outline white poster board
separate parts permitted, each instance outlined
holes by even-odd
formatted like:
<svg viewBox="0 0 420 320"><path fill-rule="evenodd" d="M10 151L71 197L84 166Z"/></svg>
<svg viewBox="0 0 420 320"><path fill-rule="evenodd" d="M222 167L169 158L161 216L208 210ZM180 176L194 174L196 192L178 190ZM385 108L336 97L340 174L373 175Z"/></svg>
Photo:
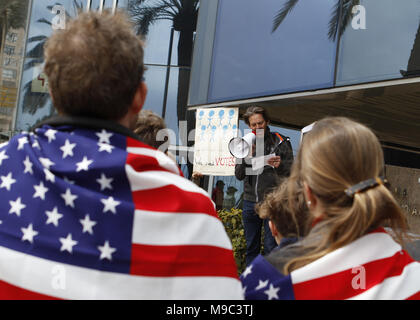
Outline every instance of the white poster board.
<svg viewBox="0 0 420 320"><path fill-rule="evenodd" d="M233 176L236 161L229 151L228 146L229 142L232 138L237 136L238 130L238 108L205 108L196 110L196 116L195 147L194 150L194 171L198 171L204 175L225 176Z"/></svg>

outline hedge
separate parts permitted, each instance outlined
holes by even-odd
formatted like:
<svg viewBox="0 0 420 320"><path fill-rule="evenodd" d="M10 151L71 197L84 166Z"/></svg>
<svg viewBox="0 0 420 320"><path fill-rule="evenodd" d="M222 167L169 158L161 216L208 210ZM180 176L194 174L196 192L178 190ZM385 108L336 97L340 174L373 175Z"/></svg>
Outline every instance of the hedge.
<svg viewBox="0 0 420 320"><path fill-rule="evenodd" d="M242 219L242 210L233 208L230 210L224 209L218 211L218 214L232 243L233 250L234 256L238 270L238 276L244 271L246 266L245 259L246 248L246 244Z"/></svg>

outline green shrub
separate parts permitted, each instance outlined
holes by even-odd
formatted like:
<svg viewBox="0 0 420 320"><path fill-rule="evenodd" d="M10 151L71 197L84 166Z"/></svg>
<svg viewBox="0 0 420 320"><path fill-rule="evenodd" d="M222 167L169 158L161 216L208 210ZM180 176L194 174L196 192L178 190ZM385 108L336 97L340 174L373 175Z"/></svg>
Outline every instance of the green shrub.
<svg viewBox="0 0 420 320"><path fill-rule="evenodd" d="M224 209L218 211L218 214L232 243L233 251L238 271L238 276L244 271L246 266L245 259L246 247L246 243L244 233L244 229L242 219L242 210L233 208L230 210Z"/></svg>

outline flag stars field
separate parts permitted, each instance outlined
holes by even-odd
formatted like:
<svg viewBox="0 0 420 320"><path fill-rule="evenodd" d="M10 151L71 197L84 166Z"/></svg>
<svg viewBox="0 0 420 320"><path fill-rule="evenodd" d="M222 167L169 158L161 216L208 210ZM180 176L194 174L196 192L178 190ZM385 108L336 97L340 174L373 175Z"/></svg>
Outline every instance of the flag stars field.
<svg viewBox="0 0 420 320"><path fill-rule="evenodd" d="M9 212L9 214L15 213L19 218L21 214L21 210L22 210L27 206L21 202L21 197L19 197L15 200L17 201L9 201L11 208Z"/></svg>
<svg viewBox="0 0 420 320"><path fill-rule="evenodd" d="M39 185L34 185L35 192L33 196L33 198L35 198L39 197L40 199L45 200L45 195L46 193L49 189L45 187L42 181L41 181Z"/></svg>
<svg viewBox="0 0 420 320"><path fill-rule="evenodd" d="M75 208L74 201L79 197L76 195L71 193L70 189L68 188L67 188L65 193L60 196L64 199L66 207L67 206L71 206L69 207Z"/></svg>
<svg viewBox="0 0 420 320"><path fill-rule="evenodd" d="M63 153L62 158L64 159L68 156L72 157L74 155L73 150L76 146L76 143L70 143L70 142L67 138L64 145L60 147L60 151L61 149Z"/></svg>
<svg viewBox="0 0 420 320"><path fill-rule="evenodd" d="M38 232L34 230L33 229L33 225L31 224L29 224L27 228L21 228L23 235L21 240L24 241L29 241L30 243L34 243L33 242L34 237L38 235Z"/></svg>
<svg viewBox="0 0 420 320"><path fill-rule="evenodd" d="M29 156L26 156L26 157L23 163L25 168L24 171L24 173L30 173L32 176L33 172L33 168L32 170L33 165L29 158Z"/></svg>
<svg viewBox="0 0 420 320"><path fill-rule="evenodd" d="M0 152L0 165L2 165L2 162L10 157L7 155L5 150L4 150Z"/></svg>
<svg viewBox="0 0 420 320"><path fill-rule="evenodd" d="M62 245L60 249L60 251L66 251L70 253L73 253L73 247L79 242L74 240L73 241L71 233L69 233L66 238L59 238L59 242L60 241Z"/></svg>
<svg viewBox="0 0 420 320"><path fill-rule="evenodd" d="M57 207L54 207L53 210L45 212L48 218L47 219L46 224L52 224L56 227L58 227L59 223L59 218L60 220L63 216L63 214L59 213Z"/></svg>
<svg viewBox="0 0 420 320"><path fill-rule="evenodd" d="M111 184L113 180L113 178L107 178L104 173L101 173L101 177L100 178L96 180L100 185L101 191L102 191L108 188L108 189L112 190L113 189Z"/></svg>
<svg viewBox="0 0 420 320"><path fill-rule="evenodd" d="M77 167L76 172L84 171L88 171L89 169L89 164L90 166L93 162L93 160L88 160L87 156L83 157L83 160L77 163L76 164Z"/></svg>
<svg viewBox="0 0 420 320"><path fill-rule="evenodd" d="M107 259L111 261L112 259L112 255L116 250L117 249L113 248L109 245L109 241L105 241L105 242L103 246L98 246L99 251L101 252L100 256L100 260Z"/></svg>
<svg viewBox="0 0 420 320"><path fill-rule="evenodd" d="M12 174L10 171L9 174L6 176L1 176L0 178L2 181L2 183L0 185L0 189L2 188L6 188L9 192L11 189L12 184L16 183L16 181L17 180L13 179Z"/></svg>
<svg viewBox="0 0 420 320"><path fill-rule="evenodd" d="M103 213L107 213L105 212L110 211L114 214L116 214L116 207L121 203L118 201L114 200L114 199L111 195L109 198L105 199L101 199L101 201L104 205Z"/></svg>
<svg viewBox="0 0 420 320"><path fill-rule="evenodd" d="M82 233L84 233L86 232L92 235L93 235L93 229L92 229L97 223L96 221L90 220L90 218L89 214L86 214L84 218L79 220L83 227L83 229Z"/></svg>
<svg viewBox="0 0 420 320"><path fill-rule="evenodd" d="M113 133L108 132L104 129L101 129L103 130L99 133L96 133L96 135L99 139L99 143L103 143L110 144L110 138L112 137Z"/></svg>

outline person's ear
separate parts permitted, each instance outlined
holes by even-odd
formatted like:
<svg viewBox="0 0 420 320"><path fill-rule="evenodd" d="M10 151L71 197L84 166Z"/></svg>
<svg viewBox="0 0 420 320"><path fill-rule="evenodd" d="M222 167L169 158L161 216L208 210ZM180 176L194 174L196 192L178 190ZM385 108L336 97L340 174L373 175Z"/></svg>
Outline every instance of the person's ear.
<svg viewBox="0 0 420 320"><path fill-rule="evenodd" d="M275 226L271 220L268 221L269 227L274 238L276 238L278 235L278 231Z"/></svg>
<svg viewBox="0 0 420 320"><path fill-rule="evenodd" d="M148 91L146 83L142 81L137 89L132 102L131 109L133 113L138 114L141 110L144 105Z"/></svg>
<svg viewBox="0 0 420 320"><path fill-rule="evenodd" d="M307 205L310 210L315 208L317 204L317 199L309 186L306 182L303 182L305 199L306 199Z"/></svg>

